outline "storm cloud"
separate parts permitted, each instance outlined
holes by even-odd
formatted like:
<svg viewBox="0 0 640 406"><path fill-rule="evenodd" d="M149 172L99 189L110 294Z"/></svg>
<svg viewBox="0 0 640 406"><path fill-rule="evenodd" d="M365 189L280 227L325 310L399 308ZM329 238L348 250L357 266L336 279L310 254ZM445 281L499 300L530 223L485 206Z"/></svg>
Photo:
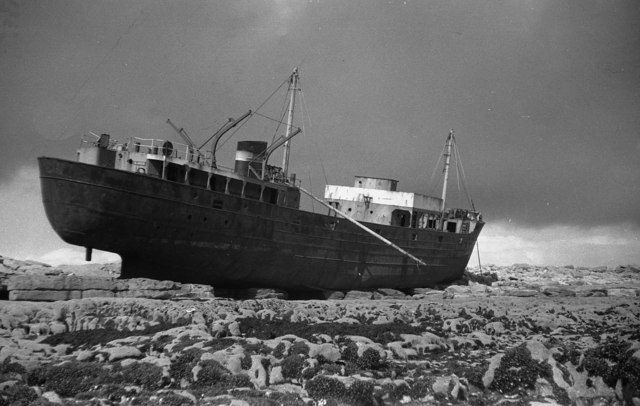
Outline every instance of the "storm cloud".
<svg viewBox="0 0 640 406"><path fill-rule="evenodd" d="M106 131L119 139L136 136L176 139L165 119L169 118L187 129L193 138L204 141L226 119L256 107L285 79L294 66L301 66L305 114L298 119L305 132L293 141L292 170L319 195L325 182L351 184L354 174L398 178L401 190L441 192L429 182L449 128L454 128L462 156L469 193L488 224L485 235L498 245L531 240L538 233L552 239L553 229L588 248L590 243L578 237L606 236L609 246L636 248L640 226L640 114L640 5L634 1L521 1L517 2L397 1L245 1L223 2L187 1L48 1L0 2L0 138L0 189L10 201L18 201L16 182L33 172L37 155L73 158L81 133ZM271 140L273 129L252 121L218 153L230 166L235 142L242 139ZM463 204L467 199L456 192L455 174L450 188L451 204ZM12 233L21 227L4 214L0 227ZM20 197L36 203L40 200L36 186ZM8 240L0 240L0 253L8 251ZM57 238L49 229L45 238ZM33 249L25 239L23 250Z"/></svg>

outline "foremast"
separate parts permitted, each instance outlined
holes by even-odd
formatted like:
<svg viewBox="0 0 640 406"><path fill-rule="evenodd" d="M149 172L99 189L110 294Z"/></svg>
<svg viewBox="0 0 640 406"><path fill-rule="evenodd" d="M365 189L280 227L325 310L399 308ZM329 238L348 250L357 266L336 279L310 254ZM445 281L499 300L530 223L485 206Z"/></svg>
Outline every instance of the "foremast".
<svg viewBox="0 0 640 406"><path fill-rule="evenodd" d="M286 141L283 148L283 158L282 169L285 180L288 178L288 173L290 149L290 138L292 138L293 128L293 120L295 101L298 79L298 66L293 71L289 79L289 86L290 100L288 110L286 129L286 133L285 137Z"/></svg>
<svg viewBox="0 0 640 406"><path fill-rule="evenodd" d="M445 148L444 157L445 155L444 172L444 179L443 183L442 196L441 210L443 213L445 209L445 205L447 190L447 184L448 180L450 163L452 143L453 141L453 129L451 129L447 138Z"/></svg>

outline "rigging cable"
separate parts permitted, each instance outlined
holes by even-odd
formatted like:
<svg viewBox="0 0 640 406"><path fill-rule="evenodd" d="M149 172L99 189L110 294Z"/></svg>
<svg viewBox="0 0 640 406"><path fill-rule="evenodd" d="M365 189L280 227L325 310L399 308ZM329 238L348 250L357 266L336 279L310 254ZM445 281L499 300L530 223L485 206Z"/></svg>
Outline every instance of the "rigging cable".
<svg viewBox="0 0 640 406"><path fill-rule="evenodd" d="M311 120L309 112L306 104L306 100L304 96L304 93L301 89L300 91L303 107L303 113L306 113L307 120L311 128ZM323 163L322 156L321 154L316 154L319 160L320 165L322 170L326 186L328 183L328 179L326 173L325 167ZM317 152L319 149L314 137L311 137L312 142L314 143L314 147ZM303 129L304 133L304 118L302 121ZM302 86L299 87L302 89Z"/></svg>
<svg viewBox="0 0 640 406"><path fill-rule="evenodd" d="M429 183L429 187L428 191L429 195L433 195L433 190L435 186L434 182L435 176L445 151L446 146L445 144L442 151L439 155L438 161L437 162L432 173Z"/></svg>
<svg viewBox="0 0 640 406"><path fill-rule="evenodd" d="M454 150L457 157L457 161L455 162L459 162L460 169L456 169L461 172L462 178L462 183L464 192L470 205L475 212L475 206L473 200L470 195L466 182L466 175L463 167L461 154L459 150L456 142L454 142Z"/></svg>
<svg viewBox="0 0 640 406"><path fill-rule="evenodd" d="M288 82L288 78L282 82L263 102L252 114L252 116L254 115L279 91L284 84ZM245 120L238 128L231 133L221 142L220 147L224 146L224 144L236 134L249 120Z"/></svg>
<svg viewBox="0 0 640 406"><path fill-rule="evenodd" d="M279 123L276 127L276 128L272 137L272 143L274 143L276 139L277 134L280 128L281 124L286 124L284 121L286 113L287 115L288 99L288 94L286 94L283 103L280 118L279 120L273 120L278 122ZM285 131L285 135L286 137L286 133Z"/></svg>

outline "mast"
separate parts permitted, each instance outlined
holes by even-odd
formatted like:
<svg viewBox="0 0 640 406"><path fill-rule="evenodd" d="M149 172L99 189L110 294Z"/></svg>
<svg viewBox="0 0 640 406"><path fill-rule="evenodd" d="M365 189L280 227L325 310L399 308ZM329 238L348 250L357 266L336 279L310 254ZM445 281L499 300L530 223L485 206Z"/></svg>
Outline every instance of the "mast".
<svg viewBox="0 0 640 406"><path fill-rule="evenodd" d="M444 173L444 177L442 193L442 204L441 211L444 212L445 208L445 203L447 190L447 186L449 171L451 152L451 147L453 140L453 133L454 135L453 129L451 129L447 138L446 143L444 157L445 155Z"/></svg>
<svg viewBox="0 0 640 406"><path fill-rule="evenodd" d="M289 82L290 102L289 102L287 122L286 132L285 139L288 139L284 144L282 168L285 180L288 178L288 170L289 162L290 146L289 141L291 137L293 130L292 130L295 99L295 94L297 89L298 75L298 68L296 67L290 77Z"/></svg>

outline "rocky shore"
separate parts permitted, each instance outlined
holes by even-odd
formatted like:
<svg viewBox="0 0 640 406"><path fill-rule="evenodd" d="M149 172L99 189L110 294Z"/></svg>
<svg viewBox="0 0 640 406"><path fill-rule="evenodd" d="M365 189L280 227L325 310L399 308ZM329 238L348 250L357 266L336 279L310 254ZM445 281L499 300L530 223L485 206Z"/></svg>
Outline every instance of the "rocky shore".
<svg viewBox="0 0 640 406"><path fill-rule="evenodd" d="M470 270L461 284L435 289L417 289L411 294L385 289L373 292L325 292L326 300L286 300L284 292L257 290L243 293L251 299L237 300L220 297L212 287L161 281L117 279L118 265L93 265L74 267L54 267L0 257L0 289L5 292L0 305L0 405L58 404L81 405L113 404L166 405L261 405L512 404L640 405L640 268L629 266L615 268L541 267L523 264Z"/></svg>

